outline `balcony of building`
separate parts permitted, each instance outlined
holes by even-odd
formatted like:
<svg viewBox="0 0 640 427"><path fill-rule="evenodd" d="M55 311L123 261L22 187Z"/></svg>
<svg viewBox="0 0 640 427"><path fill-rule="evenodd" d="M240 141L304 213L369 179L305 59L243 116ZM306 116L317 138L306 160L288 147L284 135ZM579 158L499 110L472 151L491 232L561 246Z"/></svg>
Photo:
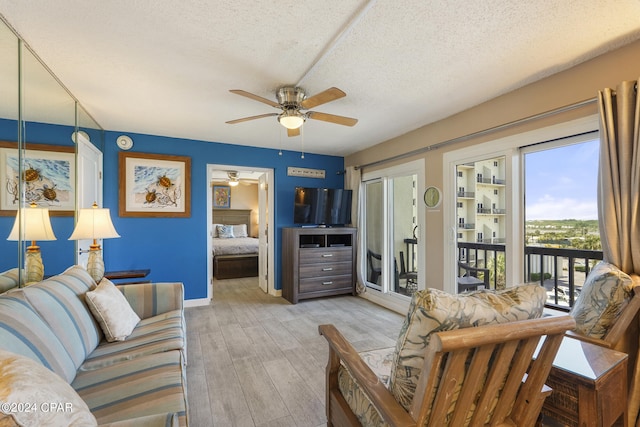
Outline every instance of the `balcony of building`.
<svg viewBox="0 0 640 427"><path fill-rule="evenodd" d="M457 197L460 198L471 199L475 199L475 192L464 191L461 191L457 192Z"/></svg>

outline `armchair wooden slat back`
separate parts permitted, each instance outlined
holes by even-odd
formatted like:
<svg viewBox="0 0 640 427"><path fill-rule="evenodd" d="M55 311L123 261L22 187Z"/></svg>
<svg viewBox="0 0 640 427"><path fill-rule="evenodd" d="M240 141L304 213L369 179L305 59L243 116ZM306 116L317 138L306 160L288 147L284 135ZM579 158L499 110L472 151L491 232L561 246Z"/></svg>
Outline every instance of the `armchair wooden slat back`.
<svg viewBox="0 0 640 427"><path fill-rule="evenodd" d="M359 425L342 422L350 418L349 409L337 386L336 376L340 362L346 366L354 380L368 397L384 421L390 425L443 426L463 426L506 425L531 426L535 424L545 398L552 390L544 385L565 332L575 327L575 320L569 315L511 322L502 324L467 328L435 333L426 350L423 369L408 412L394 400L393 396L366 367L351 346L332 325L320 325L320 332L329 342L330 356L327 368L327 407L328 425Z"/></svg>

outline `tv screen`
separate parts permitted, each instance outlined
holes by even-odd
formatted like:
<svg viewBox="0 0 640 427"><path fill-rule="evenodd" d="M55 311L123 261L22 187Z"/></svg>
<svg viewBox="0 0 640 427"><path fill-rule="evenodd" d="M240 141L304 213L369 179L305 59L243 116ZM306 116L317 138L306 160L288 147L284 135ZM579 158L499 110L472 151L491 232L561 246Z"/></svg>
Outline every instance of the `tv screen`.
<svg viewBox="0 0 640 427"><path fill-rule="evenodd" d="M313 188L297 187L295 192L294 219L294 224L307 225L347 225L351 223L351 210L352 190L321 188Z"/></svg>

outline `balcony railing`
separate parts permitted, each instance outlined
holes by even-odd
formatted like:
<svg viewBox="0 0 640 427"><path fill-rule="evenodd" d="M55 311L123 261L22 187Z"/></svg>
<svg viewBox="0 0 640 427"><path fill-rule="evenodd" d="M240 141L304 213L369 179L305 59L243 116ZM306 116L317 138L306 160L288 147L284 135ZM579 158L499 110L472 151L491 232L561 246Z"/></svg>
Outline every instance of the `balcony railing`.
<svg viewBox="0 0 640 427"><path fill-rule="evenodd" d="M506 209L498 209L494 208L493 210L492 208L492 213L495 214L501 215L506 214Z"/></svg>
<svg viewBox="0 0 640 427"><path fill-rule="evenodd" d="M492 213L492 209L490 208L477 208L477 213L482 214L490 214Z"/></svg>
<svg viewBox="0 0 640 427"><path fill-rule="evenodd" d="M457 192L457 197L462 198L475 198L475 192Z"/></svg>
<svg viewBox="0 0 640 427"><path fill-rule="evenodd" d="M474 229L475 227L475 223L458 223L458 228L461 229Z"/></svg>
<svg viewBox="0 0 640 427"><path fill-rule="evenodd" d="M592 266L598 261L603 259L602 251L553 248L533 246L525 246L525 273L524 282L537 282L547 290L547 306L567 311L572 307ZM505 286L504 262L505 244L468 242L458 242L458 259L476 267L490 268L490 286L494 289Z"/></svg>
<svg viewBox="0 0 640 427"><path fill-rule="evenodd" d="M480 177L476 177L476 182L484 184L491 184L504 185L506 184L506 180L493 177L492 178Z"/></svg>

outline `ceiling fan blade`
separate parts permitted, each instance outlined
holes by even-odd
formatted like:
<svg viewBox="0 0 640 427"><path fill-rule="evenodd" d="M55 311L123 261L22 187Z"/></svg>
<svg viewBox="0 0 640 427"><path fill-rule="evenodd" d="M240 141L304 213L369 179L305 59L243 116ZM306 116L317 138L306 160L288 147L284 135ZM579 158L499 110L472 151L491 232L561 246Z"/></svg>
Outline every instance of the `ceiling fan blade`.
<svg viewBox="0 0 640 427"><path fill-rule="evenodd" d="M346 93L339 89L334 87L333 87L317 94L306 99L301 102L301 107L304 109L309 109L332 101L346 96Z"/></svg>
<svg viewBox="0 0 640 427"><path fill-rule="evenodd" d="M308 118L318 120L329 122L346 126L354 126L358 121L357 119L341 116L318 112L310 111L306 113Z"/></svg>
<svg viewBox="0 0 640 427"><path fill-rule="evenodd" d="M234 124L252 120L268 117L276 116L279 114L277 113L267 113L269 114L264 114L260 115L247 117L233 120L225 122L228 124Z"/></svg>
<svg viewBox="0 0 640 427"><path fill-rule="evenodd" d="M287 133L289 137L293 137L301 135L300 134L300 126L299 128L293 129L287 129Z"/></svg>
<svg viewBox="0 0 640 427"><path fill-rule="evenodd" d="M275 102L260 96L247 92L243 90L230 90L230 92L239 95L258 101L277 108L281 108L279 104Z"/></svg>

